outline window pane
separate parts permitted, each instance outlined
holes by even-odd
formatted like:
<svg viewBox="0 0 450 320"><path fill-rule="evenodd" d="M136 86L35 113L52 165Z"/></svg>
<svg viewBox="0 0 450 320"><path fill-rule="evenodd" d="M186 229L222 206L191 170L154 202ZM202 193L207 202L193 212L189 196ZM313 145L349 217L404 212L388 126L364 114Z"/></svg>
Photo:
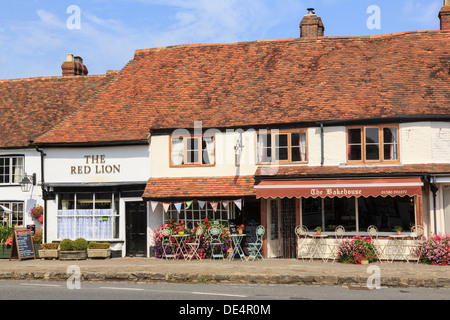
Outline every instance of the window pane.
<svg viewBox="0 0 450 320"><path fill-rule="evenodd" d="M315 198L303 198L302 201L302 224L306 226L310 230L314 230L318 226L322 226L322 198L313 199Z"/></svg>
<svg viewBox="0 0 450 320"><path fill-rule="evenodd" d="M77 194L77 205L76 203L77 214L80 214L79 210L89 210L93 209L93 195L92 193L88 193L86 194Z"/></svg>
<svg viewBox="0 0 450 320"><path fill-rule="evenodd" d="M112 194L103 193L99 193L95 195L95 208L100 210L103 209L111 209L112 207Z"/></svg>
<svg viewBox="0 0 450 320"><path fill-rule="evenodd" d="M289 160L288 145L288 134L281 134L279 135L275 135L275 159L284 161Z"/></svg>
<svg viewBox="0 0 450 320"><path fill-rule="evenodd" d="M348 132L348 144L361 144L361 129L359 128L355 128L357 129L349 129Z"/></svg>
<svg viewBox="0 0 450 320"><path fill-rule="evenodd" d="M387 128L383 128L383 140L384 144L383 148L384 160L398 160L398 141L397 128L395 127L391 127Z"/></svg>
<svg viewBox="0 0 450 320"><path fill-rule="evenodd" d="M377 145L366 144L366 160L379 160L379 146Z"/></svg>
<svg viewBox="0 0 450 320"><path fill-rule="evenodd" d="M214 149L214 137L203 137L202 144L202 164L214 164L215 160Z"/></svg>
<svg viewBox="0 0 450 320"><path fill-rule="evenodd" d="M58 210L72 210L75 208L74 205L74 194L60 194L58 197Z"/></svg>
<svg viewBox="0 0 450 320"><path fill-rule="evenodd" d="M272 144L272 138L271 134L258 134L258 146L257 144L258 150L258 162L261 163L267 163L272 161L272 148L271 150Z"/></svg>
<svg viewBox="0 0 450 320"><path fill-rule="evenodd" d="M172 165L180 165L184 164L184 139L181 137L177 138L172 138L171 143L171 159Z"/></svg>
<svg viewBox="0 0 450 320"><path fill-rule="evenodd" d="M336 226L342 225L345 229L345 231L356 231L356 217L355 202L355 198L339 198L324 198L325 208L325 231L335 231Z"/></svg>
<svg viewBox="0 0 450 320"><path fill-rule="evenodd" d="M195 138L188 138L186 142L186 148L187 146L186 155L187 157L186 162L191 164L194 163L199 163L199 139Z"/></svg>
<svg viewBox="0 0 450 320"><path fill-rule="evenodd" d="M361 149L362 149L360 145L352 145L348 146L348 160L351 161L358 161L362 160L362 154Z"/></svg>
<svg viewBox="0 0 450 320"><path fill-rule="evenodd" d="M379 129L377 128L366 128L365 132L366 136L366 140L365 138L366 143L379 143Z"/></svg>
<svg viewBox="0 0 450 320"><path fill-rule="evenodd" d="M0 158L0 183L10 183L10 159L8 158Z"/></svg>

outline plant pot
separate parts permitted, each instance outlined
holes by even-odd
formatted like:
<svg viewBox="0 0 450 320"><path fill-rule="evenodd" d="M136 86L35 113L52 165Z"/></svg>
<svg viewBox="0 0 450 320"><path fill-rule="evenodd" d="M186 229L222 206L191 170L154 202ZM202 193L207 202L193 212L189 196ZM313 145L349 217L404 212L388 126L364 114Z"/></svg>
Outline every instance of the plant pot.
<svg viewBox="0 0 450 320"><path fill-rule="evenodd" d="M57 249L46 249L42 250L39 250L39 258L42 259L58 259L59 255L59 250Z"/></svg>
<svg viewBox="0 0 450 320"><path fill-rule="evenodd" d="M35 257L36 259L40 259L39 251L40 249L40 245L39 243L35 243L34 246Z"/></svg>
<svg viewBox="0 0 450 320"><path fill-rule="evenodd" d="M243 230L239 229L241 230L238 230L238 234L241 235L243 234Z"/></svg>
<svg viewBox="0 0 450 320"><path fill-rule="evenodd" d="M3 243L1 243L0 246L0 259L9 259L10 257L11 250L11 246Z"/></svg>
<svg viewBox="0 0 450 320"><path fill-rule="evenodd" d="M401 235L401 231L396 231L397 235Z"/></svg>
<svg viewBox="0 0 450 320"><path fill-rule="evenodd" d="M106 259L111 257L111 249L87 249L87 256L89 259L94 258L101 258Z"/></svg>
<svg viewBox="0 0 450 320"><path fill-rule="evenodd" d="M86 260L87 258L87 252L86 250L82 250L80 251L60 251L59 254L59 259L62 260Z"/></svg>

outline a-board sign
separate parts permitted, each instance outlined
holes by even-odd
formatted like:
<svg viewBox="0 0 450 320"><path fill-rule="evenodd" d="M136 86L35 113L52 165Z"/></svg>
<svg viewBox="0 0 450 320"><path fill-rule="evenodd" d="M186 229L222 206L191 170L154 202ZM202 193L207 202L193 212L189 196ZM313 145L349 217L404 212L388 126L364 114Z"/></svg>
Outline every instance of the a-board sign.
<svg viewBox="0 0 450 320"><path fill-rule="evenodd" d="M15 229L13 233L13 242L11 248L10 259L8 260L15 259L19 259L19 261L23 259L35 259L35 254L33 242L31 232L29 229L24 229Z"/></svg>

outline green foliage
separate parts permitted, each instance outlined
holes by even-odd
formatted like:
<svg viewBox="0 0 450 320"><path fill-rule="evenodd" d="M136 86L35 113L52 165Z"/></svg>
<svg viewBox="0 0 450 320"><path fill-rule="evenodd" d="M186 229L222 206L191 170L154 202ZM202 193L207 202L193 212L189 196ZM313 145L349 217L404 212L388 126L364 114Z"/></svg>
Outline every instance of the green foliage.
<svg viewBox="0 0 450 320"><path fill-rule="evenodd" d="M73 243L73 249L77 251L87 250L88 246L88 241L86 239L82 238L77 238Z"/></svg>
<svg viewBox="0 0 450 320"><path fill-rule="evenodd" d="M91 249L109 249L110 247L110 243L106 242L89 242L88 248Z"/></svg>
<svg viewBox="0 0 450 320"><path fill-rule="evenodd" d="M59 245L58 243L43 243L45 244L41 244L40 249L41 250L57 250Z"/></svg>
<svg viewBox="0 0 450 320"><path fill-rule="evenodd" d="M60 250L63 251L73 251L74 249L74 241L73 241L70 239L63 239L60 244Z"/></svg>

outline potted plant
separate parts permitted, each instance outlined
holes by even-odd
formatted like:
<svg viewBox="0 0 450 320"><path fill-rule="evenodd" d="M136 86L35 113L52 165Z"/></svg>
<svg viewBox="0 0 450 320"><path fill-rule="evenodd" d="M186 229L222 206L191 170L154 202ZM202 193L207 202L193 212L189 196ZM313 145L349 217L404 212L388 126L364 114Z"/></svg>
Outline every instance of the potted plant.
<svg viewBox="0 0 450 320"><path fill-rule="evenodd" d="M0 224L0 259L9 259L11 250L13 232L13 228L7 225L4 226Z"/></svg>
<svg viewBox="0 0 450 320"><path fill-rule="evenodd" d="M89 242L89 243L87 251L87 255L89 259L94 258L110 258L111 254L110 243L104 242Z"/></svg>
<svg viewBox="0 0 450 320"><path fill-rule="evenodd" d="M61 241L60 246L60 260L82 260L87 259L87 255L88 241L83 238L79 238L73 241L69 239L65 239Z"/></svg>
<svg viewBox="0 0 450 320"><path fill-rule="evenodd" d="M38 231L37 229L32 237L34 248L34 249L36 256L34 256L38 259L40 258L39 254L40 246L42 243L43 236L43 232L40 228Z"/></svg>
<svg viewBox="0 0 450 320"><path fill-rule="evenodd" d="M240 224L242 225L238 225L237 228L238 234L242 235L245 228L244 224Z"/></svg>
<svg viewBox="0 0 450 320"><path fill-rule="evenodd" d="M394 226L394 231L396 231L397 235L400 235L402 230L402 227L400 226Z"/></svg>
<svg viewBox="0 0 450 320"><path fill-rule="evenodd" d="M314 229L316 231L318 235L320 235L322 231L322 227L318 226Z"/></svg>
<svg viewBox="0 0 450 320"><path fill-rule="evenodd" d="M44 243L40 245L39 252L39 258L44 259L58 259L59 255L59 249L58 251L59 244L57 243Z"/></svg>

